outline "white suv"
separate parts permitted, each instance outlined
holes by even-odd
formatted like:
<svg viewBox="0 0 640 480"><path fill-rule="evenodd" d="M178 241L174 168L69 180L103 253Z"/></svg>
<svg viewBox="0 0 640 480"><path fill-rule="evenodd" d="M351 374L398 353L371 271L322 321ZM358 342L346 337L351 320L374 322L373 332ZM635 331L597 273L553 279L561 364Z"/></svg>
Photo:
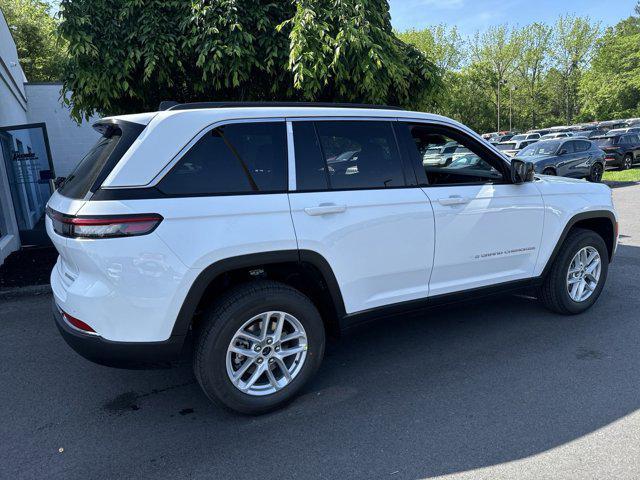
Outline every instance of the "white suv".
<svg viewBox="0 0 640 480"><path fill-rule="evenodd" d="M47 230L60 254L51 276L56 323L69 345L88 359L111 366L155 365L176 360L187 345L192 345L195 374L207 396L243 413L260 413L278 407L295 395L320 366L327 333L343 331L372 318L499 291L535 287L545 305L558 313L573 314L589 309L601 293L617 243L617 223L609 187L578 180L534 175L532 164L508 159L468 128L445 117L388 108L314 105L191 104L175 106L166 111L106 118L95 125L103 136L48 202ZM424 152L452 143L465 147L451 163L423 163Z"/></svg>

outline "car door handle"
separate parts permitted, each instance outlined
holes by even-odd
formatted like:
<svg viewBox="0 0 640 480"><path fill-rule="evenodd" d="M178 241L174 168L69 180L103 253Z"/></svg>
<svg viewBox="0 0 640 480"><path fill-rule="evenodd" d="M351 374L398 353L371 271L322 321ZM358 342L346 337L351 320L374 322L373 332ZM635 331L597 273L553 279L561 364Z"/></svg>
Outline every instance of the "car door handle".
<svg viewBox="0 0 640 480"><path fill-rule="evenodd" d="M342 213L346 211L347 207L346 205L326 204L322 204L315 207L310 207L304 208L305 213L311 216L327 215L328 214Z"/></svg>
<svg viewBox="0 0 640 480"><path fill-rule="evenodd" d="M447 198L440 198L438 201L441 205L446 206L450 206L461 205L466 204L470 202L470 199L468 197L456 196L451 196Z"/></svg>

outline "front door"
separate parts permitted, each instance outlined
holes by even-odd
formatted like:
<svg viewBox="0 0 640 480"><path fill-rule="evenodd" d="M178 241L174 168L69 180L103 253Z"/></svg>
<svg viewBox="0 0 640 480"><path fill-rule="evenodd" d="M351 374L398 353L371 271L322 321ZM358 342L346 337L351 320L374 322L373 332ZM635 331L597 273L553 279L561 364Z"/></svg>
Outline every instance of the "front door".
<svg viewBox="0 0 640 480"><path fill-rule="evenodd" d="M433 266L429 286L429 296L434 296L528 278L532 278L541 240L544 213L541 195L533 182L515 185L508 182L506 162L477 140L452 126L414 123L404 123L404 127L416 160L418 179L423 185L423 190L434 210L436 239ZM441 161L434 161L434 152L443 154ZM456 150L450 153L452 144Z"/></svg>
<svg viewBox="0 0 640 480"><path fill-rule="evenodd" d="M50 181L55 177L52 164L46 131L44 124L34 124L0 128L0 147L7 174L13 205L22 245L50 245L50 240L46 234L44 222L46 204L52 192Z"/></svg>

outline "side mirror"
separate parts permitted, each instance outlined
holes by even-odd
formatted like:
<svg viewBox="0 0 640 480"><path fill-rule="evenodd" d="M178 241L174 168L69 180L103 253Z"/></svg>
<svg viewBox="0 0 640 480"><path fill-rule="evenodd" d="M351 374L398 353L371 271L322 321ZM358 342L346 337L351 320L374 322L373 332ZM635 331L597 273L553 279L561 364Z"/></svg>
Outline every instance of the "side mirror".
<svg viewBox="0 0 640 480"><path fill-rule="evenodd" d="M559 150L558 155L564 155L568 153L568 151L567 150L563 148L564 149Z"/></svg>
<svg viewBox="0 0 640 480"><path fill-rule="evenodd" d="M532 162L527 162L522 160L516 159L511 159L511 180L513 184L519 184L533 181L535 172L534 166Z"/></svg>

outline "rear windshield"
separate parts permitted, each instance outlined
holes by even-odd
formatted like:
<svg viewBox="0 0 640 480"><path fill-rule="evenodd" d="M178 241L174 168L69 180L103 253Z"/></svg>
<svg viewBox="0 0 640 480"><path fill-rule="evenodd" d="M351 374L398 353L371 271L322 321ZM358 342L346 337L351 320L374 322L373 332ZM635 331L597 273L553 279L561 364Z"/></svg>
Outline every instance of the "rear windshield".
<svg viewBox="0 0 640 480"><path fill-rule="evenodd" d="M60 193L68 198L79 199L83 199L90 190L121 138L121 132L119 129L110 135L101 137L83 158L74 170L66 179L60 189Z"/></svg>
<svg viewBox="0 0 640 480"><path fill-rule="evenodd" d="M615 137L606 137L602 138L598 138L592 139L596 144L597 146L601 147L613 145L617 143L617 138Z"/></svg>
<svg viewBox="0 0 640 480"><path fill-rule="evenodd" d="M104 124L94 127L103 134L65 180L58 191L67 198L78 199L85 199L91 193L95 192L142 131L146 127L140 124L123 121L117 124Z"/></svg>
<svg viewBox="0 0 640 480"><path fill-rule="evenodd" d="M502 143L495 146L500 150L514 150L516 144L514 143Z"/></svg>

